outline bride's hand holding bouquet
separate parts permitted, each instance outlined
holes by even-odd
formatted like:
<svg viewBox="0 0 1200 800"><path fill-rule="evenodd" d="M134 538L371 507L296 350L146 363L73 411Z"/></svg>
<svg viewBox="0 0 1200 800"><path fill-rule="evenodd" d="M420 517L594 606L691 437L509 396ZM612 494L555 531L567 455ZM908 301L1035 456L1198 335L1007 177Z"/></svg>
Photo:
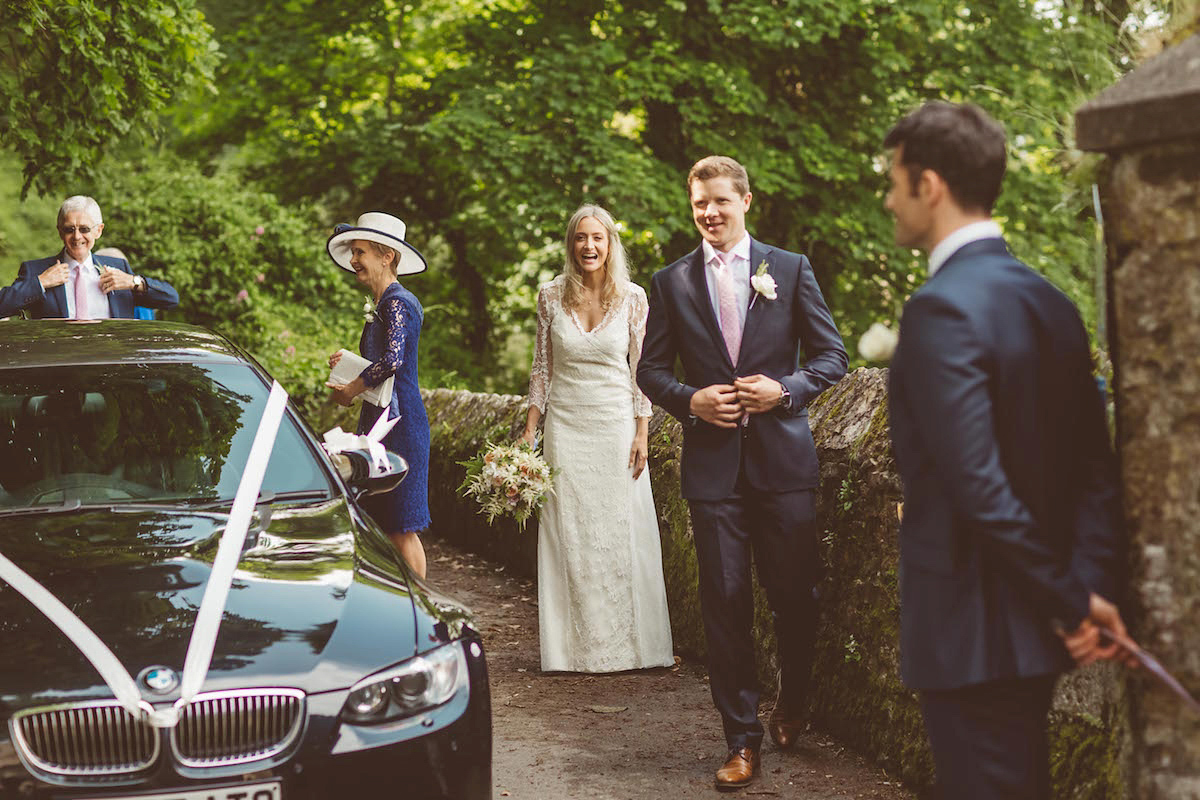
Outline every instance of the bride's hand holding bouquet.
<svg viewBox="0 0 1200 800"><path fill-rule="evenodd" d="M497 516L512 516L522 529L530 516L538 510L553 489L553 477L555 470L549 466L529 441L522 437L518 442L506 445L487 444L475 458L459 463L467 468L466 475L459 489L460 496L475 499L480 506L479 513L484 514L490 524Z"/></svg>

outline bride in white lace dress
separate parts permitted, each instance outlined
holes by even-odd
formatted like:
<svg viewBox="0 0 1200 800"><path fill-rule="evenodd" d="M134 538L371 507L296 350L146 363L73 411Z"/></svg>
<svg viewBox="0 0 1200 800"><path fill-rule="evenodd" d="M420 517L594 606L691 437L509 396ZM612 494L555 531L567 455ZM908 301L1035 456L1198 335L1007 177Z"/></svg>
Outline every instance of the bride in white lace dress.
<svg viewBox="0 0 1200 800"><path fill-rule="evenodd" d="M553 495L545 502L539 517L538 578L541 666L544 671L609 672L674 664L658 528L646 461L650 402L636 386L635 375L645 329L647 302L644 290L630 281L617 228L610 214L599 206L584 205L572 216L567 229L564 273L539 289L537 338L531 376L525 440L533 443L540 418L545 417L543 455L558 471Z"/></svg>

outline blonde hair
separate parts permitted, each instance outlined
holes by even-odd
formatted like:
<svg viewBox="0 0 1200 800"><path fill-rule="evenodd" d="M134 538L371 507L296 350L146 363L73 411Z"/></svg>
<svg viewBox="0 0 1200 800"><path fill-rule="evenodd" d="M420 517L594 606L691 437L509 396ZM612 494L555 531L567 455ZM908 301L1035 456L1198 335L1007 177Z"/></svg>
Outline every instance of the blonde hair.
<svg viewBox="0 0 1200 800"><path fill-rule="evenodd" d="M563 305L567 308L576 308L582 296L583 283L580 266L575 262L573 241L579 225L586 218L594 218L605 228L608 238L608 252L603 268L603 282L600 294L601 306L607 310L621 297L629 281L629 273L625 252L615 220L607 210L595 204L584 204L577 209L568 222L565 237L566 253L563 270L564 280Z"/></svg>

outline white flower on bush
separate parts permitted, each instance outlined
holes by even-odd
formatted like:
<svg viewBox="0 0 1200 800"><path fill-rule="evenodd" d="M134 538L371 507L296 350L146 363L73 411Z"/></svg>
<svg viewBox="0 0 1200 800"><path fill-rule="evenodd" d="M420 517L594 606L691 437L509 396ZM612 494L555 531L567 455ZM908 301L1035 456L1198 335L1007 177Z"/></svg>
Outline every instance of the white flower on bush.
<svg viewBox="0 0 1200 800"><path fill-rule="evenodd" d="M876 322L861 336L858 345L858 349L861 356L868 361L886 361L890 360L898 344L898 333L881 323Z"/></svg>

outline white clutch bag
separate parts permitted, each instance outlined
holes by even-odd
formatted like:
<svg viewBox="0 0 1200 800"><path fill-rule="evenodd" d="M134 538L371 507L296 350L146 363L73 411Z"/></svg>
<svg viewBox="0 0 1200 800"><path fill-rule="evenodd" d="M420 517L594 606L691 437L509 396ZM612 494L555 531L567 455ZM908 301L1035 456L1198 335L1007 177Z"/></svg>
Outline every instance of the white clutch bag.
<svg viewBox="0 0 1200 800"><path fill-rule="evenodd" d="M358 377L361 373L371 362L354 353L345 349L340 349L341 357L335 366L331 369L328 382L343 385L348 384ZM365 401L382 408L388 407L393 393L394 374L375 387L367 389L359 395Z"/></svg>

